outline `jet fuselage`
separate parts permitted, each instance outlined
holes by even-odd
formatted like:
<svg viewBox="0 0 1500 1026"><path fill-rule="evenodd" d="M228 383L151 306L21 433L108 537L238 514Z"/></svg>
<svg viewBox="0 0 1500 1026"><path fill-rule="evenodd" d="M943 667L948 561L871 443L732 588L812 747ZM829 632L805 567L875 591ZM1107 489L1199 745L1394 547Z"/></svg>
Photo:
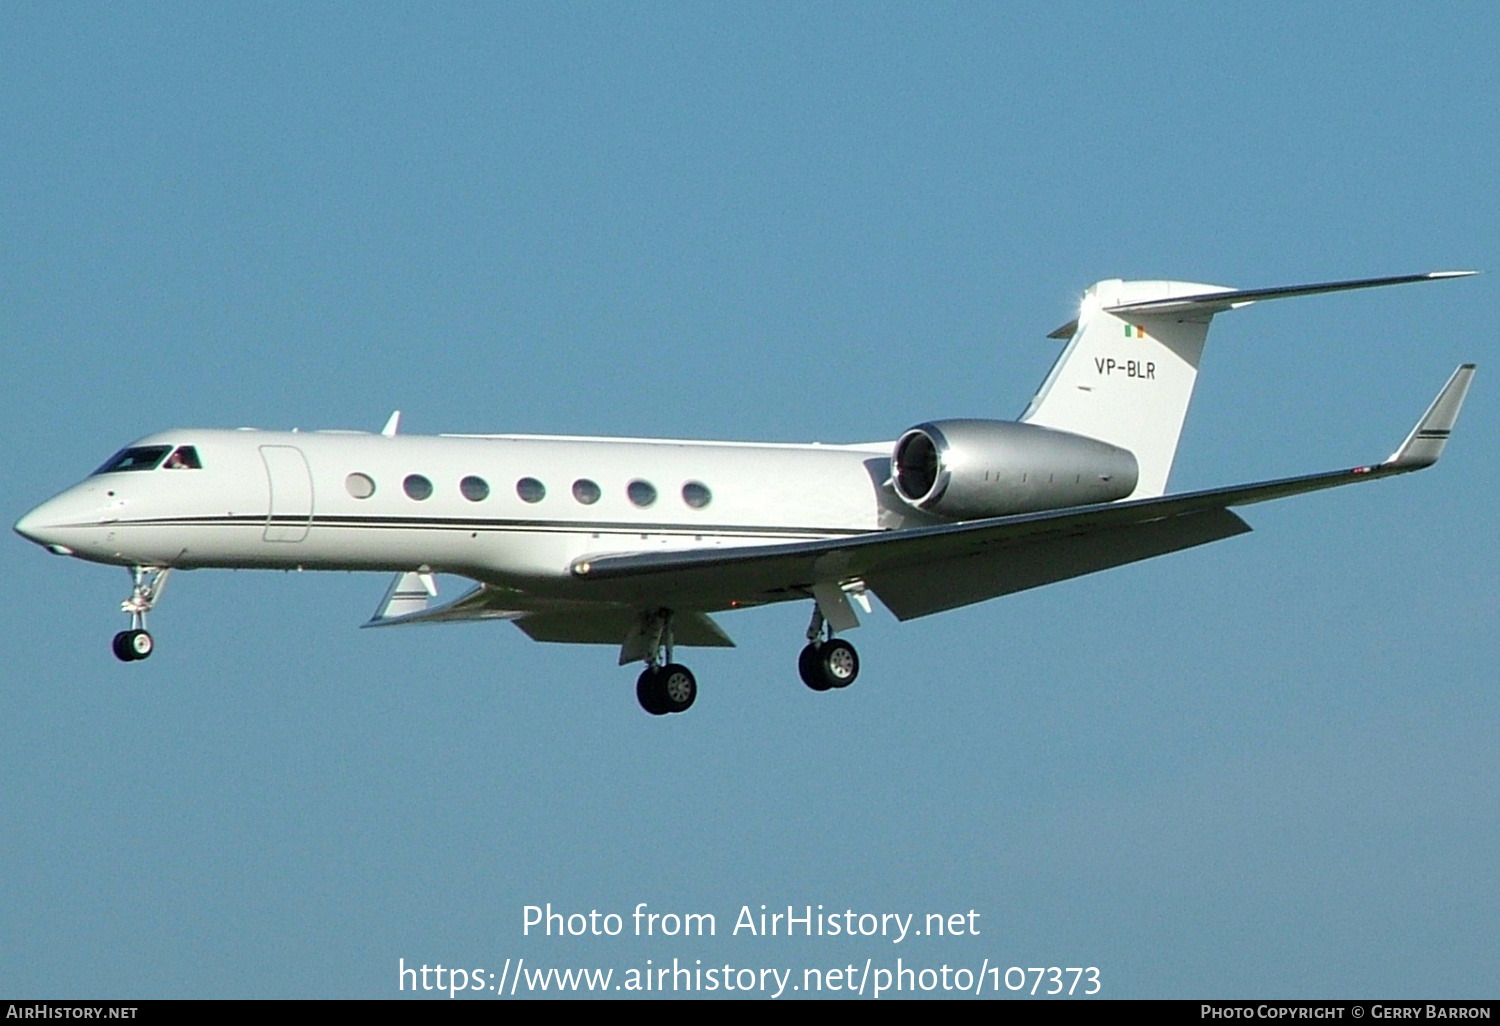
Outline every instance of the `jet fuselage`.
<svg viewBox="0 0 1500 1026"><path fill-rule="evenodd" d="M563 597L575 583L571 565L592 553L761 544L856 535L926 520L896 500L888 485L890 446L785 445L531 436L390 436L357 432L179 429L146 436L121 451L144 453L137 469L101 470L26 515L16 529L59 552L106 564L183 568L274 568L448 572L537 594ZM196 466L171 466L169 461L188 449Z"/></svg>

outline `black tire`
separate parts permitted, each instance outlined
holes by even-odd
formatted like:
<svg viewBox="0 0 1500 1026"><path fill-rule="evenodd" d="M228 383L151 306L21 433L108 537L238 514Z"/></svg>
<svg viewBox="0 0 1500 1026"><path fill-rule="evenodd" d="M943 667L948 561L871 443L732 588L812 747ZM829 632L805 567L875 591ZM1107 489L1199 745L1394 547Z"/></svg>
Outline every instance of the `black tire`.
<svg viewBox="0 0 1500 1026"><path fill-rule="evenodd" d="M658 671L656 685L667 712L676 713L682 712L691 707L696 697L697 687L694 675L685 666L678 664L668 664Z"/></svg>
<svg viewBox="0 0 1500 1026"><path fill-rule="evenodd" d="M150 634L144 630L135 629L119 632L114 638L112 645L115 656L122 661L128 662L144 659L150 656L154 650L154 642Z"/></svg>
<svg viewBox="0 0 1500 1026"><path fill-rule="evenodd" d="M653 715L663 715L670 711L667 705L665 691L662 687L660 669L649 667L639 675L636 688L638 702L645 711Z"/></svg>
<svg viewBox="0 0 1500 1026"><path fill-rule="evenodd" d="M112 643L112 649L116 658L123 662L134 661L136 657L128 646L130 631L121 631L114 636Z"/></svg>
<svg viewBox="0 0 1500 1026"><path fill-rule="evenodd" d="M817 691L828 691L832 685L823 669L818 645L809 643L801 652L798 661L798 669L802 680L811 689Z"/></svg>
<svg viewBox="0 0 1500 1026"><path fill-rule="evenodd" d="M820 668L829 686L833 688L843 688L852 684L858 675L860 666L857 652L852 644L839 638L833 638L823 644L818 651Z"/></svg>

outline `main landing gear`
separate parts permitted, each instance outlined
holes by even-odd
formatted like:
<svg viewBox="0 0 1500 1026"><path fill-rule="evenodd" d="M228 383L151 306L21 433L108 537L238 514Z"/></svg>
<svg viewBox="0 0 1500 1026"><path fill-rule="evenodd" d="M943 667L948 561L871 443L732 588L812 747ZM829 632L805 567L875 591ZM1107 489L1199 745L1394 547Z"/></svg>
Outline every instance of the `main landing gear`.
<svg viewBox="0 0 1500 1026"><path fill-rule="evenodd" d="M118 659L126 662L144 659L150 656L154 650L154 640L146 628L146 615L154 606L159 599L165 584L170 568L147 567L132 567L133 588L130 598L121 603L121 610L131 616L131 629L119 632L114 637L112 644L113 652Z"/></svg>
<svg viewBox="0 0 1500 1026"><path fill-rule="evenodd" d="M650 622L651 639L646 667L638 678L636 690L638 701L644 710L653 715L684 712L693 704L698 691L695 677L688 668L673 661L673 641L670 610L661 610L652 616Z"/></svg>
<svg viewBox="0 0 1500 1026"><path fill-rule="evenodd" d="M683 712L693 704L697 693L696 679L688 668L679 664L669 663L659 666L648 666L641 674L637 682L637 698L644 710L654 715Z"/></svg>
<svg viewBox="0 0 1500 1026"><path fill-rule="evenodd" d="M690 669L673 661L673 637L670 610L663 609L651 614L644 621L646 664L637 681L636 694L641 708L653 715L683 712L695 702L698 689L696 680ZM849 642L834 636L833 628L816 603L806 635L808 643L799 656L798 667L801 678L808 687L819 692L848 687L858 677L860 666L857 650ZM643 649L636 648L634 652L638 656Z"/></svg>
<svg viewBox="0 0 1500 1026"><path fill-rule="evenodd" d="M846 687L854 682L859 672L859 658L854 646L845 640L834 637L831 625L827 623L820 609L815 605L811 621L807 633L808 644L800 654L798 662L799 673L804 683L813 690L820 691Z"/></svg>

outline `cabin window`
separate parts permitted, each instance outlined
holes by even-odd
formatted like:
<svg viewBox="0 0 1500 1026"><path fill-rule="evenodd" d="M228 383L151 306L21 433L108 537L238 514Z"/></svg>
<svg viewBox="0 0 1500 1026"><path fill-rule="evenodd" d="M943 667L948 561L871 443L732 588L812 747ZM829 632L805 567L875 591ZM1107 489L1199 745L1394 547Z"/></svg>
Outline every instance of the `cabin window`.
<svg viewBox="0 0 1500 1026"><path fill-rule="evenodd" d="M375 484L372 478L362 473L355 472L350 474L346 477L345 486L348 493L355 499L365 499L371 497L375 491Z"/></svg>
<svg viewBox="0 0 1500 1026"><path fill-rule="evenodd" d="M647 481L637 479L630 482L627 487L627 494L631 502L638 507L650 507L657 499L657 489Z"/></svg>
<svg viewBox="0 0 1500 1026"><path fill-rule="evenodd" d="M521 479L517 482L516 489L518 496L527 503L538 503L545 497L546 489L542 482L534 478L527 477Z"/></svg>
<svg viewBox="0 0 1500 1026"><path fill-rule="evenodd" d="M463 478L460 482L459 486L461 494L467 499L474 502L481 502L490 495L490 488L486 481L479 477L470 475Z"/></svg>
<svg viewBox="0 0 1500 1026"><path fill-rule="evenodd" d="M419 501L428 499L433 493L433 486L430 480L424 476L417 474L407 475L403 482L403 488L406 494L411 498Z"/></svg>
<svg viewBox="0 0 1500 1026"><path fill-rule="evenodd" d="M166 461L164 465L164 469L201 469L202 465L194 446L186 445L177 448Z"/></svg>
<svg viewBox="0 0 1500 1026"><path fill-rule="evenodd" d="M131 471L153 470L158 466L171 450L171 445L129 447L118 452L96 470L94 474Z"/></svg>
<svg viewBox="0 0 1500 1026"><path fill-rule="evenodd" d="M602 493L598 484L588 479L579 479L572 484L572 494L579 503L586 505L591 505L597 502L601 497Z"/></svg>
<svg viewBox="0 0 1500 1026"><path fill-rule="evenodd" d="M682 492L683 501L692 509L704 509L712 500L712 494L709 488L701 482L689 481L683 485Z"/></svg>

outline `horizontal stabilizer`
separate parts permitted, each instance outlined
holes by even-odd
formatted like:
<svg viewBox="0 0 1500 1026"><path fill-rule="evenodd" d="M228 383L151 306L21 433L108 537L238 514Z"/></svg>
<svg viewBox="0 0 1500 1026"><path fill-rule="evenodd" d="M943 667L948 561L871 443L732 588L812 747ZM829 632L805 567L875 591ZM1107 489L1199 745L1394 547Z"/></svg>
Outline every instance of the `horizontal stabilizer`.
<svg viewBox="0 0 1500 1026"><path fill-rule="evenodd" d="M1474 271L1438 271L1420 274L1254 289L1216 291L1199 295L1124 304L1105 308L1111 313L1152 314L1200 313L1213 314L1260 301L1468 276L1478 273Z"/></svg>
<svg viewBox="0 0 1500 1026"><path fill-rule="evenodd" d="M1106 312L1117 315L1130 314L1139 316L1176 314L1211 315L1260 301L1401 284L1470 276L1479 272L1469 270L1438 271L1419 274L1253 289L1216 288L1198 294L1103 306ZM1078 330L1079 320L1075 319L1048 333L1047 338L1069 340Z"/></svg>

